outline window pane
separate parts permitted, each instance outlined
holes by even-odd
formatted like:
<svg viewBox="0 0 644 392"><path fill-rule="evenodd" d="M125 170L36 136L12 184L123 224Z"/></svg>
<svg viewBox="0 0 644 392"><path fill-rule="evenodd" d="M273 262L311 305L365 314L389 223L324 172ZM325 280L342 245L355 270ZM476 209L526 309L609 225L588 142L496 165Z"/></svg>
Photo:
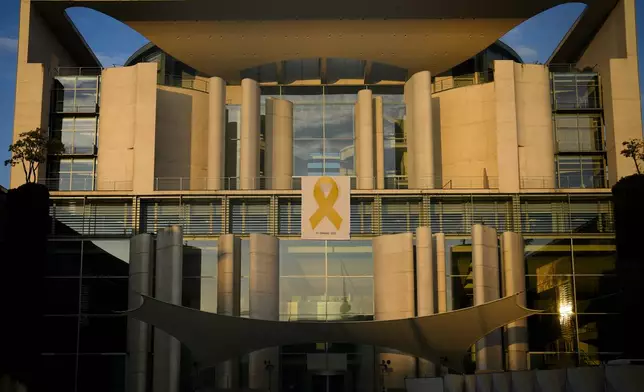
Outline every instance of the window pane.
<svg viewBox="0 0 644 392"><path fill-rule="evenodd" d="M77 392L120 392L126 390L125 384L126 366L126 355L80 355L78 361L78 387Z"/></svg>
<svg viewBox="0 0 644 392"><path fill-rule="evenodd" d="M332 138L337 139L341 138L344 139L354 139L354 104L327 104L325 107L324 119L325 123L325 137L328 139Z"/></svg>
<svg viewBox="0 0 644 392"><path fill-rule="evenodd" d="M76 118L75 125L75 130L78 131L90 132L94 132L96 131L96 127L97 119L95 118Z"/></svg>
<svg viewBox="0 0 644 392"><path fill-rule="evenodd" d="M527 276L526 299L528 308L542 310L548 313L566 313L573 312L573 288L572 277L568 276Z"/></svg>
<svg viewBox="0 0 644 392"><path fill-rule="evenodd" d="M293 108L293 117L294 137L295 139L304 138L319 138L323 137L323 126L322 105L302 104L295 104Z"/></svg>
<svg viewBox="0 0 644 392"><path fill-rule="evenodd" d="M465 308L473 306L473 281L471 275L467 276L452 277L450 281L451 285L451 292L452 306L451 310L456 310Z"/></svg>
<svg viewBox="0 0 644 392"><path fill-rule="evenodd" d="M80 112L94 112L97 100L96 91L76 90L76 110Z"/></svg>
<svg viewBox="0 0 644 392"><path fill-rule="evenodd" d="M75 132L74 145L74 153L81 154L89 154L93 153L94 149L95 137L95 133Z"/></svg>
<svg viewBox="0 0 644 392"><path fill-rule="evenodd" d="M616 274L616 258L617 260L616 248L614 239L573 239L573 249L575 273L577 275L587 274L591 275Z"/></svg>
<svg viewBox="0 0 644 392"><path fill-rule="evenodd" d="M76 353L78 333L78 316L46 316L41 319L42 323L39 329L41 331L40 342L42 342L42 346L38 348L44 353Z"/></svg>
<svg viewBox="0 0 644 392"><path fill-rule="evenodd" d="M324 241L280 241L280 276L325 276L325 245Z"/></svg>
<svg viewBox="0 0 644 392"><path fill-rule="evenodd" d="M350 319L354 316L359 315L373 315L373 278L369 277L346 277L344 278L329 278L327 283L328 285L328 298L327 307L328 319Z"/></svg>
<svg viewBox="0 0 644 392"><path fill-rule="evenodd" d="M571 247L569 239L525 239L525 254L527 266L526 271L527 274L541 276L545 278L551 275L572 274L571 259Z"/></svg>
<svg viewBox="0 0 644 392"><path fill-rule="evenodd" d="M46 276L80 276L81 256L81 241L49 241L47 253Z"/></svg>
<svg viewBox="0 0 644 392"><path fill-rule="evenodd" d="M45 278L44 283L43 295L44 305L43 314L52 315L78 314L79 308L80 282L78 278Z"/></svg>
<svg viewBox="0 0 644 392"><path fill-rule="evenodd" d="M325 320L327 312L325 291L325 278L301 277L297 278L280 278L280 319L287 321L292 321L305 319L318 320Z"/></svg>
<svg viewBox="0 0 644 392"><path fill-rule="evenodd" d="M78 191L89 190L93 190L93 174L85 174L73 173L71 180L71 185L70 190Z"/></svg>
<svg viewBox="0 0 644 392"><path fill-rule="evenodd" d="M126 351L127 333L127 316L119 315L115 316L112 315L108 316L82 316L80 324L80 342L79 353L118 353Z"/></svg>
<svg viewBox="0 0 644 392"><path fill-rule="evenodd" d="M78 77L77 80L76 88L79 89L95 89L97 88L97 84L98 78L96 77Z"/></svg>
<svg viewBox="0 0 644 392"><path fill-rule="evenodd" d="M74 391L75 385L76 359L76 355L42 355L42 366L40 375L36 381L36 384L40 384L41 388L35 390L52 390L52 386L55 391Z"/></svg>
<svg viewBox="0 0 644 392"><path fill-rule="evenodd" d="M354 143L352 139L346 140L339 139L333 140L325 139L324 170L324 175L336 175L345 176L354 174Z"/></svg>
<svg viewBox="0 0 644 392"><path fill-rule="evenodd" d="M528 331L538 331L538 333L529 333L529 351L555 352L576 352L576 338L575 317L562 317L558 315L535 315L528 318Z"/></svg>
<svg viewBox="0 0 644 392"><path fill-rule="evenodd" d="M117 276L128 277L129 273L129 240L98 240L94 241L84 241L83 276Z"/></svg>
<svg viewBox="0 0 644 392"><path fill-rule="evenodd" d="M183 273L184 277L208 277L215 278L217 274L218 254L217 241L187 241L187 243L184 247L184 254ZM247 254L242 248L242 255Z"/></svg>
<svg viewBox="0 0 644 392"><path fill-rule="evenodd" d="M579 330L580 350L585 354L593 355L599 352L620 352L624 350L623 331L623 319L621 315L613 314L603 314L601 315L578 315Z"/></svg>
<svg viewBox="0 0 644 392"><path fill-rule="evenodd" d="M620 302L623 298L617 277L609 275L599 277L583 276L576 276L575 281L577 305L577 313L601 313L616 312L620 307Z"/></svg>
<svg viewBox="0 0 644 392"><path fill-rule="evenodd" d="M294 158L293 165L294 163L294 176L323 175L323 166L324 158L322 150L323 150L323 143L322 139L311 139L307 140L293 140L294 152L293 151Z"/></svg>
<svg viewBox="0 0 644 392"><path fill-rule="evenodd" d="M115 312L127 310L128 278L89 278L85 277L83 281L82 293L83 299L81 306L82 313L89 314L102 314L113 315Z"/></svg>
<svg viewBox="0 0 644 392"><path fill-rule="evenodd" d="M89 173L93 172L94 165L94 161L92 160L79 160L77 159L72 161L72 170L74 173L83 172L89 172Z"/></svg>
<svg viewBox="0 0 644 392"><path fill-rule="evenodd" d="M373 271L372 252L371 241L358 241L354 240L344 244L337 242L329 242L327 249L327 276L373 276Z"/></svg>
<svg viewBox="0 0 644 392"><path fill-rule="evenodd" d="M73 77L56 77L56 88L70 89L74 89L76 86L76 79L78 78L71 76Z"/></svg>
<svg viewBox="0 0 644 392"><path fill-rule="evenodd" d="M73 153L74 151L74 132L69 131L65 131L60 133L60 139L63 145L64 151L66 153Z"/></svg>
<svg viewBox="0 0 644 392"><path fill-rule="evenodd" d="M183 306L208 312L217 313L217 279L204 277L203 278L195 277L183 278L182 295L182 304Z"/></svg>

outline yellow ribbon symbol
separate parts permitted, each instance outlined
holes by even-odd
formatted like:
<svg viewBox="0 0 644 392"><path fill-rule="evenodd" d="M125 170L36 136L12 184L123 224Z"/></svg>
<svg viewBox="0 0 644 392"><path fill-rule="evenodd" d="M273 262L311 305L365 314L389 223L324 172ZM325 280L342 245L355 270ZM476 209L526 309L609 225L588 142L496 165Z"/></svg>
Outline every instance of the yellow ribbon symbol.
<svg viewBox="0 0 644 392"><path fill-rule="evenodd" d="M339 189L337 184L331 177L321 177L316 183L313 190L313 196L318 205L318 208L315 213L311 216L309 220L313 229L317 227L325 217L339 230L343 219L334 208L334 205L338 198L339 194ZM325 196L323 188L330 186L329 194Z"/></svg>

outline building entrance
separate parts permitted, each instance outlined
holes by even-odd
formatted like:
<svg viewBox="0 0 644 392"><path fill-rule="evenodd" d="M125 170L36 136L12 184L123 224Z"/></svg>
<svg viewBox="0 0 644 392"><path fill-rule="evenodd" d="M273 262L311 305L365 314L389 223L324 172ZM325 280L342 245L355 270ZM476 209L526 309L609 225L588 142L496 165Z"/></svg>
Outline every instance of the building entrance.
<svg viewBox="0 0 644 392"><path fill-rule="evenodd" d="M311 392L341 392L343 391L348 392L346 387L345 380L345 375L343 374L323 375L325 374L312 374Z"/></svg>

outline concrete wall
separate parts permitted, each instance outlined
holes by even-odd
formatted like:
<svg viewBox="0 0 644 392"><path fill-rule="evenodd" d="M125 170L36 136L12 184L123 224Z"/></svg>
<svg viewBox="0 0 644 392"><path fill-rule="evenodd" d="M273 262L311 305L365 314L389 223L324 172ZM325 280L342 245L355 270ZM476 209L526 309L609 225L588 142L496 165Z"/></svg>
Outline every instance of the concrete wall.
<svg viewBox="0 0 644 392"><path fill-rule="evenodd" d="M100 103L101 109L99 125L99 144L97 166L97 185L106 185L131 182L134 192L147 193L153 191L154 179L157 91L157 69L155 63L141 63L131 67L111 68L103 71L102 77Z"/></svg>
<svg viewBox="0 0 644 392"><path fill-rule="evenodd" d="M609 180L612 185L622 177L635 173L635 168L631 159L620 155L622 142L632 138L642 138L641 100L639 84L636 21L635 16L635 0L621 0L597 34L577 64L577 68L592 67L600 73L602 86L606 137L609 173Z"/></svg>
<svg viewBox="0 0 644 392"><path fill-rule="evenodd" d="M18 53L14 116L13 137L12 142L18 140L20 133L31 131L37 128L48 129L52 81L52 71L59 66L77 66L72 57L56 39L50 29L31 5L30 0L21 0L20 13L20 27L18 39ZM14 188L24 183L25 178L22 167L17 166L11 169L11 176L10 187ZM44 174L46 164L42 166L38 172L39 177Z"/></svg>
<svg viewBox="0 0 644 392"><path fill-rule="evenodd" d="M184 178L183 189L201 190L206 188L208 175L208 140L209 98L208 94L199 91L174 87L159 86L157 93L155 150L154 176L159 178L159 188L163 189L163 178L174 178L167 184L177 186L175 178Z"/></svg>
<svg viewBox="0 0 644 392"><path fill-rule="evenodd" d="M434 129L440 136L440 167L437 171L437 176L441 177L441 186L451 180L457 184L463 181L470 181L474 184L483 184L484 176L493 177L498 176L497 163L497 149L495 101L495 87L493 83L459 88L438 93L433 95L434 116Z"/></svg>

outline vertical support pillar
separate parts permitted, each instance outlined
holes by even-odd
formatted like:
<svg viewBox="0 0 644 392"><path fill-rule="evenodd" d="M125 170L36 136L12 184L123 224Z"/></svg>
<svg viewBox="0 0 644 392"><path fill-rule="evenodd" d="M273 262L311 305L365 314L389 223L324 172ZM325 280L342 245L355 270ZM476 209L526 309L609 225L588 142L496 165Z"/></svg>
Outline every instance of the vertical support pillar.
<svg viewBox="0 0 644 392"><path fill-rule="evenodd" d="M275 237L261 234L250 234L250 268L249 285L250 289L249 300L249 306L250 318L268 320L279 320L279 239ZM275 391L279 390L279 347L271 347L251 353L249 359L249 388L254 389L259 389ZM272 367L269 371L264 364L269 361Z"/></svg>
<svg viewBox="0 0 644 392"><path fill-rule="evenodd" d="M379 96L373 99L373 104L374 108L373 110L374 116L373 121L375 129L375 165L376 189L385 189L385 165L384 163L385 159L384 148L384 116L383 99Z"/></svg>
<svg viewBox="0 0 644 392"><path fill-rule="evenodd" d="M270 98L266 100L266 118L265 122L266 126L265 139L266 144L265 163L265 177L267 180L267 189L272 189L281 190L292 189L293 163L293 103L287 100Z"/></svg>
<svg viewBox="0 0 644 392"><path fill-rule="evenodd" d="M504 290L504 295L507 296L522 293L518 299L520 305L527 307L525 289L524 241L520 234L512 232L504 232L501 237L502 258ZM527 358L528 348L527 319L523 319L518 321L508 324L506 328L506 337L508 356L508 370L513 371L524 370L528 370L528 362Z"/></svg>
<svg viewBox="0 0 644 392"><path fill-rule="evenodd" d="M356 165L357 187L359 189L369 190L374 188L374 131L372 94L371 90L362 90L358 92L357 102L355 106L356 142Z"/></svg>
<svg viewBox="0 0 644 392"><path fill-rule="evenodd" d="M413 237L411 233L377 236L373 240L374 276L374 303L376 320L390 320L414 317L415 311ZM392 350L383 351L381 347L379 364L382 360L390 360L393 372L380 375L380 389L405 389L405 377L416 377L416 361L414 357L405 355Z"/></svg>
<svg viewBox="0 0 644 392"><path fill-rule="evenodd" d="M251 79L243 79L241 83L242 89L242 94L240 139L240 188L243 190L253 190L258 188L259 182L259 167L260 163L259 159L260 145L260 93L259 84L255 81Z"/></svg>
<svg viewBox="0 0 644 392"><path fill-rule="evenodd" d="M515 69L513 61L498 61L494 61L495 67L494 75L496 96L497 155L499 183L499 192L508 193L517 193L520 188L519 170L518 135L518 122L516 88L515 79Z"/></svg>
<svg viewBox="0 0 644 392"><path fill-rule="evenodd" d="M141 298L139 294L151 295L152 263L154 259L154 241L151 234L141 234L134 237L130 240L129 278L128 283L129 288L128 295L128 309L134 309L141 305ZM129 392L147 392L147 376L150 336L150 328L148 324L128 317L128 329L127 340L128 350L127 373L127 387Z"/></svg>
<svg viewBox="0 0 644 392"><path fill-rule="evenodd" d="M445 233L437 233L433 235L433 252L436 263L436 288L437 299L436 308L438 313L445 313L447 310L447 284L446 261L445 238Z"/></svg>
<svg viewBox="0 0 644 392"><path fill-rule="evenodd" d="M240 316L241 297L241 239L231 234L219 236L218 247L217 280L217 313L229 316ZM239 362L238 358L232 358L217 365L216 370L216 376L215 380L218 388L223 389L233 389L238 388L239 372Z"/></svg>
<svg viewBox="0 0 644 392"><path fill-rule="evenodd" d="M157 235L155 273L155 298L177 305L181 305L182 293L183 238L182 228L176 225L159 230ZM178 340L159 329L155 329L154 342L153 392L178 392L179 386L181 347Z"/></svg>
<svg viewBox="0 0 644 392"><path fill-rule="evenodd" d="M208 131L208 173L207 190L220 190L223 188L226 148L225 138L226 130L226 84L224 80L218 77L212 77L209 81L209 108Z"/></svg>
<svg viewBox="0 0 644 392"><path fill-rule="evenodd" d="M434 151L434 143L431 92L431 75L429 71L423 71L415 74L406 82L404 89L404 98L407 110L405 124L407 136L409 185L409 189L423 189L434 188L435 184Z"/></svg>
<svg viewBox="0 0 644 392"><path fill-rule="evenodd" d="M431 315L435 313L436 267L432 249L432 236L430 227L418 227L416 230L416 308L418 317L427 316ZM419 359L419 377L431 377L435 376L435 364L425 359Z"/></svg>
<svg viewBox="0 0 644 392"><path fill-rule="evenodd" d="M477 224L472 226L472 253L474 296L474 305L480 305L500 298L500 275L496 229L482 225ZM502 337L500 330L496 330L478 341L476 346L476 358L477 372L503 371L503 361L501 341Z"/></svg>

